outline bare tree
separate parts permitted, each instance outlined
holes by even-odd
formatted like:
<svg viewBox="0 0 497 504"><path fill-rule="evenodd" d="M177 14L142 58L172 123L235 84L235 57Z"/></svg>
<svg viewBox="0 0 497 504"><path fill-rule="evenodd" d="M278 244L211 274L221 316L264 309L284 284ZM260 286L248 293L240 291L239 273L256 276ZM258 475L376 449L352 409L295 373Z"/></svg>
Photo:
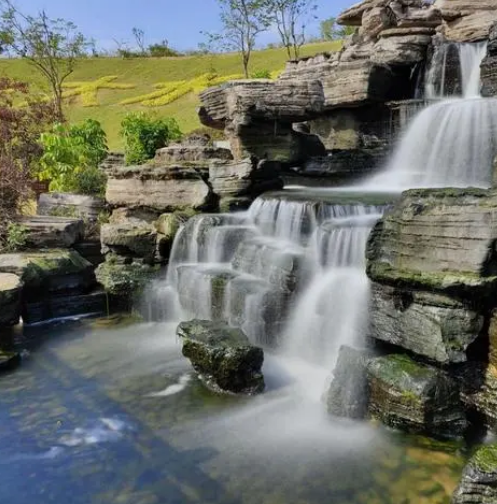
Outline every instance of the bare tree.
<svg viewBox="0 0 497 504"><path fill-rule="evenodd" d="M36 16L24 15L8 0L0 0L0 45L4 51L26 59L43 75L48 82L53 95L55 110L59 118L63 120L63 110L62 106L63 94L63 83L74 71L80 58L87 54L87 50L91 47L91 42L79 32L74 24L63 19L50 19L43 10Z"/></svg>
<svg viewBox="0 0 497 504"><path fill-rule="evenodd" d="M134 27L132 30L133 35L135 39L137 45L142 55L145 54L146 50L145 45L145 32L141 29Z"/></svg>
<svg viewBox="0 0 497 504"><path fill-rule="evenodd" d="M208 46L216 45L225 50L239 51L241 55L245 78L249 78L249 66L250 58L256 44L257 36L262 32L266 31L270 24L265 7L265 0L217 0L221 8L221 12L220 16L224 31L220 34L215 34L207 33L208 41Z"/></svg>
<svg viewBox="0 0 497 504"><path fill-rule="evenodd" d="M306 23L312 15L312 12L316 10L317 6L313 0L265 0L264 5L269 19L277 28L284 46L286 48L289 59L297 59L300 54L300 49L305 42L305 35Z"/></svg>

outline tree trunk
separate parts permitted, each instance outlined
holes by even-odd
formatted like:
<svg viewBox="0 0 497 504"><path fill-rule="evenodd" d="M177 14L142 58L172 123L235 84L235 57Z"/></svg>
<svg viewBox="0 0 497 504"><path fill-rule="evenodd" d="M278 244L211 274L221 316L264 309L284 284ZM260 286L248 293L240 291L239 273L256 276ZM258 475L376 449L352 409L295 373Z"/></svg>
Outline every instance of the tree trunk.
<svg viewBox="0 0 497 504"><path fill-rule="evenodd" d="M64 122L63 103L63 98L62 94L63 92L62 87L58 84L54 84L53 87L54 101L54 105L55 113L57 118L59 122Z"/></svg>
<svg viewBox="0 0 497 504"><path fill-rule="evenodd" d="M247 80L249 77L249 63L250 55L246 53L243 53L242 58L243 61L244 75Z"/></svg>

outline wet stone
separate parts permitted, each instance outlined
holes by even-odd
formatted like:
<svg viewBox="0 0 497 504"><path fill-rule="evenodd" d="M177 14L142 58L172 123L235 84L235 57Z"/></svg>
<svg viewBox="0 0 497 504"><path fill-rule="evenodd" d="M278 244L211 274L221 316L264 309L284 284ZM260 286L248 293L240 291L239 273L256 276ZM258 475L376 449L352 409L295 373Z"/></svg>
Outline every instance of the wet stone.
<svg viewBox="0 0 497 504"><path fill-rule="evenodd" d="M229 393L254 395L262 392L265 387L264 378L261 371L264 358L264 354L261 348L251 345L248 339L240 329L233 328L223 323L199 320L194 320L187 322L182 322L176 330L183 343L182 354L191 361L193 367L207 386L217 392L221 391Z"/></svg>

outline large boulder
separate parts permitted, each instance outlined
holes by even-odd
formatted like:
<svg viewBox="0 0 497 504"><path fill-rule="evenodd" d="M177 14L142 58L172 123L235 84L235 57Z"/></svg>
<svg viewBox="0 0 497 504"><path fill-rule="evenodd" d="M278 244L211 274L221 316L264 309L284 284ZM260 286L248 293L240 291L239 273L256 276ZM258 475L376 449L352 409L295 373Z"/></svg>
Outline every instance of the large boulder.
<svg viewBox="0 0 497 504"><path fill-rule="evenodd" d="M13 325L18 324L21 312L22 289L23 285L21 279L16 275L8 273L0 273L0 326Z"/></svg>
<svg viewBox="0 0 497 504"><path fill-rule="evenodd" d="M451 504L494 504L497 500L497 444L492 444L478 448L463 471L462 479L451 500Z"/></svg>
<svg viewBox="0 0 497 504"><path fill-rule="evenodd" d="M143 208L154 210L160 213L191 209L204 210L215 207L217 202L208 184L204 179L204 173L208 173L208 166L199 163L192 166L160 165L147 165L131 167L119 167L111 170L108 177L106 196L108 203L114 207Z"/></svg>
<svg viewBox="0 0 497 504"><path fill-rule="evenodd" d="M105 253L111 252L126 257L137 257L145 259L149 263L154 262L155 252L156 254L157 233L154 226L144 221L128 221L115 224L104 224L101 229L101 237L102 251Z"/></svg>
<svg viewBox="0 0 497 504"><path fill-rule="evenodd" d="M54 249L49 251L37 252L25 252L0 255L0 273L13 273L20 277L24 285L24 297L28 299L36 298L41 295L47 295L66 292L88 292L96 283L93 266L76 252L72 250L64 250Z"/></svg>
<svg viewBox="0 0 497 504"><path fill-rule="evenodd" d="M194 145L174 144L156 151L155 162L172 164L205 161L213 159L224 160L232 160L233 157L229 149L215 147L209 144L207 145Z"/></svg>
<svg viewBox="0 0 497 504"><path fill-rule="evenodd" d="M26 248L38 249L61 248L68 248L82 240L84 236L85 228L83 220L79 219L63 217L43 216L31 216L29 217L24 217L18 221L26 230L25 239L25 244Z"/></svg>
<svg viewBox="0 0 497 504"><path fill-rule="evenodd" d="M489 97L497 96L497 23L494 23L490 31L487 54L482 62L481 67L482 96Z"/></svg>
<svg viewBox="0 0 497 504"><path fill-rule="evenodd" d="M369 406L369 412L372 417L378 419L389 426L414 433L422 433L445 438L460 437L465 431L467 424L460 397L459 385L444 371L428 365L419 363L405 355L393 354L383 357L378 357L370 360L367 367L370 393Z"/></svg>
<svg viewBox="0 0 497 504"><path fill-rule="evenodd" d="M214 390L238 394L256 394L262 392L265 386L264 379L261 370L264 358L263 349L251 345L248 339L240 329L233 328L223 323L198 320L194 320L187 322L183 322L178 326L177 333L183 343L183 355L188 358L199 375L208 386Z"/></svg>
<svg viewBox="0 0 497 504"><path fill-rule="evenodd" d="M104 199L92 196L52 192L54 193L44 193L39 196L37 208L37 214L45 216L58 216L78 218L85 218L91 220L97 220L100 213L106 210L106 203Z"/></svg>
<svg viewBox="0 0 497 504"><path fill-rule="evenodd" d="M484 309L485 304L494 304L494 293L497 286L497 257L494 244L497 237L497 194L493 191L474 189L432 189L407 191L395 206L373 229L367 246L367 271L370 278L380 283L399 287L444 293L469 302L478 298L479 309Z"/></svg>
<svg viewBox="0 0 497 504"><path fill-rule="evenodd" d="M364 351L345 346L341 346L336 366L333 373L334 376L326 396L327 407L328 411L331 415L355 419L363 419L367 414L368 409L369 391L367 375L366 370L368 361L371 357Z"/></svg>
<svg viewBox="0 0 497 504"><path fill-rule="evenodd" d="M468 359L466 351L469 345L475 341L483 328L484 322L483 316L459 302L448 297L427 292L409 290L375 284L372 289L371 312L371 336L379 340L405 348L429 359L445 364L463 362Z"/></svg>

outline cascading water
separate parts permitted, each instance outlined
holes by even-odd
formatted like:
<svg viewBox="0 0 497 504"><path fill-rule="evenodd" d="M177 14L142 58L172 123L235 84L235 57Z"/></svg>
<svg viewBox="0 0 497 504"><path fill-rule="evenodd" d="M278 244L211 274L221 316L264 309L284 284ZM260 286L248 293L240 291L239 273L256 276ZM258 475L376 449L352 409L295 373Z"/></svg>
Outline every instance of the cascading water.
<svg viewBox="0 0 497 504"><path fill-rule="evenodd" d="M477 44L448 44L438 48L427 76L425 96L428 100L436 100L417 115L405 132L384 171L367 182L366 186L370 189L389 187L392 191L418 187L442 187L446 186L463 187L489 187L491 183L491 169L494 157L497 153L497 100L480 98L480 64L486 52L486 42ZM451 82L455 80L458 84L449 86L447 73L449 68L454 73L454 57L456 61L457 76L452 75ZM460 96L450 95L460 89Z"/></svg>

